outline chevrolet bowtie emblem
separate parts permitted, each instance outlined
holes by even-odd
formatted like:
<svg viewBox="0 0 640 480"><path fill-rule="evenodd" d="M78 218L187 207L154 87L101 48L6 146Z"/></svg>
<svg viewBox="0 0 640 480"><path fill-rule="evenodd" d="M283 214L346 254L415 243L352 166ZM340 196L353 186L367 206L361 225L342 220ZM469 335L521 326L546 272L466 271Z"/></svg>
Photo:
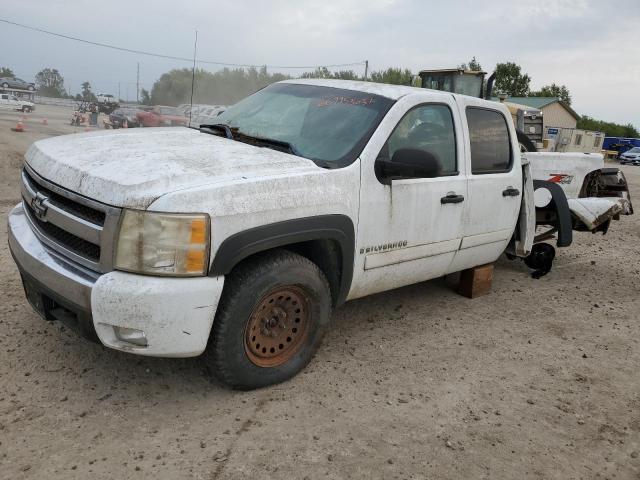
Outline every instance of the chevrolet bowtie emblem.
<svg viewBox="0 0 640 480"><path fill-rule="evenodd" d="M40 193L37 193L35 197L31 200L31 206L36 217L43 220L46 214L48 207L44 204L49 198Z"/></svg>

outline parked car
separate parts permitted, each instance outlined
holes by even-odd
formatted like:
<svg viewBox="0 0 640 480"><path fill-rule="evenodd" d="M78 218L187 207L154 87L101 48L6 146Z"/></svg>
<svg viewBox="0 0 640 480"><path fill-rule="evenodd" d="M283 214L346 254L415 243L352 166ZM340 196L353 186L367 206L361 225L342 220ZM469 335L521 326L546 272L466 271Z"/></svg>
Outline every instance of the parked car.
<svg viewBox="0 0 640 480"><path fill-rule="evenodd" d="M204 360L224 383L239 389L257 388L287 380L305 367L317 350L335 307L349 300L492 263L504 252L524 259L531 268L549 267L555 250L539 238L536 226L549 227L558 247L570 246L573 229L601 230L631 207L627 189L615 169L603 169L602 155L520 152L517 134L506 105L467 96L403 86L332 80L291 80L272 84L229 108L208 128L137 129L125 135L104 131L39 140L28 149L22 174L22 201L8 215L9 247L21 273L27 299L42 318L66 322L90 338L116 350L147 356L192 357L205 353ZM535 162L541 162L538 179L532 174ZM610 189L590 188L592 180Z"/></svg>
<svg viewBox="0 0 640 480"><path fill-rule="evenodd" d="M137 118L141 126L147 127L170 126L186 126L187 122L187 118L178 111L175 107L165 106L155 106L149 111L141 111L137 112Z"/></svg>
<svg viewBox="0 0 640 480"><path fill-rule="evenodd" d="M225 106L216 105L214 106L203 105L196 109L194 108L191 113L191 126L196 126L208 124L217 123L217 117L223 113L227 107ZM189 117L189 113L187 111L186 116Z"/></svg>
<svg viewBox="0 0 640 480"><path fill-rule="evenodd" d="M0 80L0 85L5 89L12 88L32 91L36 91L35 83L30 83L18 78L1 77Z"/></svg>
<svg viewBox="0 0 640 480"><path fill-rule="evenodd" d="M139 121L136 115L141 111L134 108L118 108L112 112L109 116L109 122L113 128L122 128L125 120L126 120L128 128L137 127L139 126Z"/></svg>
<svg viewBox="0 0 640 480"><path fill-rule="evenodd" d="M19 99L15 96L10 94L2 93L0 96L0 108L21 111L25 113L31 112L35 110L35 106L32 102Z"/></svg>
<svg viewBox="0 0 640 480"><path fill-rule="evenodd" d="M176 108L179 113L183 115L188 116L191 106L190 104L181 104L176 107Z"/></svg>
<svg viewBox="0 0 640 480"><path fill-rule="evenodd" d="M621 154L619 158L621 164L640 165L640 147L634 147Z"/></svg>
<svg viewBox="0 0 640 480"><path fill-rule="evenodd" d="M99 112L104 113L108 115L112 113L116 109L119 107L118 101L113 95L109 94L99 93L96 97Z"/></svg>

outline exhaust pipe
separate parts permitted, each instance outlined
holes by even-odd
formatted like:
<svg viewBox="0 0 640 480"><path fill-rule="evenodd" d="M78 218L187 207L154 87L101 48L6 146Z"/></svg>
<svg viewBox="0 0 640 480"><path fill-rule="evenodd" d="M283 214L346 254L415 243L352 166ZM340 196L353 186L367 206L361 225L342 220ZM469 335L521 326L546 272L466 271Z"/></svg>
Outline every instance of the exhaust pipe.
<svg viewBox="0 0 640 480"><path fill-rule="evenodd" d="M490 76L487 81L485 97L485 99L490 100L492 95L493 87L496 76L496 72L494 71Z"/></svg>

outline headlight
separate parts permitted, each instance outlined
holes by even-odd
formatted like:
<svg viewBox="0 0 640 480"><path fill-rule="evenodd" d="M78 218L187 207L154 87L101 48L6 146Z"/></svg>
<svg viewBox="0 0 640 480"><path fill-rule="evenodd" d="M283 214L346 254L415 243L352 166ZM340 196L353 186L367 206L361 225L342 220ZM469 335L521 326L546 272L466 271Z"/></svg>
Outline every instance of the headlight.
<svg viewBox="0 0 640 480"><path fill-rule="evenodd" d="M115 269L144 274L178 276L206 276L208 265L210 218L205 214L179 214L124 210L116 248Z"/></svg>

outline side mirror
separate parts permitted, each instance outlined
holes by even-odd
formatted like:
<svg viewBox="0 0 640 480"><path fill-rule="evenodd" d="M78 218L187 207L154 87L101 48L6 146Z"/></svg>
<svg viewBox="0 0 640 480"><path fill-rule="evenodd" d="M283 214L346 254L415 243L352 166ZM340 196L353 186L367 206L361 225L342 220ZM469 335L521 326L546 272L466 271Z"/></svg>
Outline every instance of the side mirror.
<svg viewBox="0 0 640 480"><path fill-rule="evenodd" d="M390 160L377 159L376 164L376 170L378 178L385 183L390 183L390 180L404 178L433 178L441 175L442 166L440 162L433 153L423 150L406 148L404 149L398 149Z"/></svg>

